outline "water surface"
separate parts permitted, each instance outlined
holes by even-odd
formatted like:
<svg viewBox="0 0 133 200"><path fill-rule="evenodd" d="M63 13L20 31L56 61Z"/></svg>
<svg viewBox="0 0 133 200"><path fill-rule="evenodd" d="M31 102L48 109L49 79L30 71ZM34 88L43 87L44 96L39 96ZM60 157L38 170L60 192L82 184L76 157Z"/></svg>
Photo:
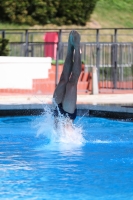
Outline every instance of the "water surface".
<svg viewBox="0 0 133 200"><path fill-rule="evenodd" d="M77 117L75 121L74 131L63 132L65 131L62 127L57 131L54 130L52 116L44 115L45 116L31 117L10 117L0 118L0 200L10 199L55 200L65 199L74 200L75 198L78 200L112 200L133 199L133 122L116 121L102 118L82 117Z"/></svg>

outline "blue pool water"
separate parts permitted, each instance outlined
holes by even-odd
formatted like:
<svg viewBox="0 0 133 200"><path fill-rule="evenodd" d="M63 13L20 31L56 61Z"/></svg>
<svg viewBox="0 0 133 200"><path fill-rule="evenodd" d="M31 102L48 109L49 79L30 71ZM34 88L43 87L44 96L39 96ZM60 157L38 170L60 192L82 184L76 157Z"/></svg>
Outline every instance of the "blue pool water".
<svg viewBox="0 0 133 200"><path fill-rule="evenodd" d="M0 118L0 199L3 200L15 199L34 200L74 200L122 200L124 199L129 200L133 199L133 122L116 121L102 118L82 117L77 117L75 123L75 127L73 131L66 132L61 128L57 131L53 130L52 118L45 116L31 117L10 117Z"/></svg>

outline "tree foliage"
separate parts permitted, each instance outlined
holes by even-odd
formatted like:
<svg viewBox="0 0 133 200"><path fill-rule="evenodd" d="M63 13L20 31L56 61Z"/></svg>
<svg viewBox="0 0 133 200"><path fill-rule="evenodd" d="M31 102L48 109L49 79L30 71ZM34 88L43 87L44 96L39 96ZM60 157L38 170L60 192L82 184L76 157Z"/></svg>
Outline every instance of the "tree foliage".
<svg viewBox="0 0 133 200"><path fill-rule="evenodd" d="M24 24L32 24L30 25L37 24L46 24L51 23L61 25L66 24L66 25L70 24L85 25L89 18L95 7L96 3L99 0L22 0L24 1L18 0L0 0L0 20L6 22Z"/></svg>

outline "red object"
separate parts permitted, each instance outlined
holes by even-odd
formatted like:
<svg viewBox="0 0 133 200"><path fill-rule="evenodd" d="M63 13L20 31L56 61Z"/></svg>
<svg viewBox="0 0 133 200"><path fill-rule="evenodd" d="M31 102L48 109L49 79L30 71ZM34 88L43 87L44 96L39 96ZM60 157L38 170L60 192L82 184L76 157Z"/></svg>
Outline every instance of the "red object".
<svg viewBox="0 0 133 200"><path fill-rule="evenodd" d="M58 41L58 33L56 32L47 32L44 37L45 46L44 47L44 57L51 57L51 58L56 60L57 45Z"/></svg>

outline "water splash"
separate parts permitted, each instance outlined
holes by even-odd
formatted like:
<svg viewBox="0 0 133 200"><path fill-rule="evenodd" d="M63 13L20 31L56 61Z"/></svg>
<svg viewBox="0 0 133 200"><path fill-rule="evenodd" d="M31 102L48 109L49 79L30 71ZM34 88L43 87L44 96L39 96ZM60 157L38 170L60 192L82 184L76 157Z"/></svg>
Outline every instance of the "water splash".
<svg viewBox="0 0 133 200"><path fill-rule="evenodd" d="M57 148L57 145L64 146L64 148L77 146L81 146L85 144L86 141L83 135L83 131L81 126L79 124L78 126L72 123L66 118L60 114L58 118L56 118L56 122L53 114L52 110L49 105L45 106L45 111L43 115L41 117L38 122L36 121L37 134L35 135L38 137L43 137L44 139L44 144L47 145L55 146L55 144Z"/></svg>

